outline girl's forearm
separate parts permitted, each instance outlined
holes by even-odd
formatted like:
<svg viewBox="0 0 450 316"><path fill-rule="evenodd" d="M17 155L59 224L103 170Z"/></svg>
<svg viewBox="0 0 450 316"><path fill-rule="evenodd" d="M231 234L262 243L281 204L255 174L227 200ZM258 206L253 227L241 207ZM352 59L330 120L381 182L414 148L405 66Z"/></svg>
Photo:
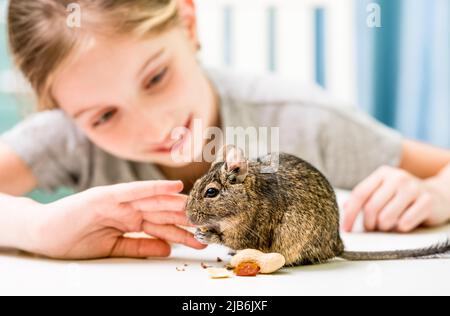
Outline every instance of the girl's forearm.
<svg viewBox="0 0 450 316"><path fill-rule="evenodd" d="M450 164L448 164L447 167L442 170L441 175L442 176L446 178L450 181Z"/></svg>
<svg viewBox="0 0 450 316"><path fill-rule="evenodd" d="M426 183L433 193L433 191L438 194L436 195L442 197L439 199L441 202L440 212L437 212L438 215L436 221L437 224L441 224L449 222L450 218L450 163L436 176L427 180L426 179ZM435 224L431 220L431 225Z"/></svg>
<svg viewBox="0 0 450 316"><path fill-rule="evenodd" d="M450 164L448 164L438 175L434 177L429 179L428 182L434 186L434 187L447 196L450 201Z"/></svg>
<svg viewBox="0 0 450 316"><path fill-rule="evenodd" d="M29 250L30 240L30 229L32 226L32 222L36 214L32 214L34 209L36 210L38 204L30 199L14 197L0 193L0 248L12 248L26 251Z"/></svg>

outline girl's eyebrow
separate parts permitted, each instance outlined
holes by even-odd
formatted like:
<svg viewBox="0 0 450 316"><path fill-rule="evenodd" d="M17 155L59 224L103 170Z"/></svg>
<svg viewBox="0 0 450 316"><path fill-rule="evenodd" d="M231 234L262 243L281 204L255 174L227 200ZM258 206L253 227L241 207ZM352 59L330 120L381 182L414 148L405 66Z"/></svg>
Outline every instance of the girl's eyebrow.
<svg viewBox="0 0 450 316"><path fill-rule="evenodd" d="M148 65L152 63L155 59L159 58L164 52L164 49L161 49L161 50L151 56L143 65L140 69L140 70L137 75L137 78L139 78L141 77L143 72L147 69Z"/></svg>
<svg viewBox="0 0 450 316"><path fill-rule="evenodd" d="M73 115L73 118L76 119L82 115L83 114L90 111L95 109L101 107L100 105L95 105L97 106L88 107L84 109L80 110Z"/></svg>
<svg viewBox="0 0 450 316"><path fill-rule="evenodd" d="M164 49L161 49L156 53L150 56L150 57L143 65L137 75L138 79L149 65L156 59L160 57L164 52ZM95 105L97 106L92 106L84 108L85 109L80 110L73 115L73 118L76 119L80 116L86 112L88 112L97 108L102 107L99 105Z"/></svg>

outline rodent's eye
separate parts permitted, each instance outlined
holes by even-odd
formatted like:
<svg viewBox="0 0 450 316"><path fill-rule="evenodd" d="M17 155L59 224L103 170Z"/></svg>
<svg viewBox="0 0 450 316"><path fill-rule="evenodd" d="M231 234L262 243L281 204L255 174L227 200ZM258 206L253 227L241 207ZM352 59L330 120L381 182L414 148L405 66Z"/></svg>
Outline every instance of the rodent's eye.
<svg viewBox="0 0 450 316"><path fill-rule="evenodd" d="M207 198L214 198L218 196L220 192L218 189L214 188L210 188L206 191L205 196Z"/></svg>

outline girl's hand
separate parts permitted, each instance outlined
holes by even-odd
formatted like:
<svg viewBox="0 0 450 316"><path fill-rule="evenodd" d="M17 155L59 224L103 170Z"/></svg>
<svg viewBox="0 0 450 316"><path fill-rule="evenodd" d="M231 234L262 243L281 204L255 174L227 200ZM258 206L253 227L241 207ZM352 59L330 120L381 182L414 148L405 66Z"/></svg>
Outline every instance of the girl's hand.
<svg viewBox="0 0 450 316"><path fill-rule="evenodd" d="M362 211L364 215L364 226L367 231L373 231L378 230L386 232L393 231L404 233L409 232L422 225L434 226L446 223L450 218L450 198L439 190L439 185L432 180L425 181L417 178L405 171L390 167L382 167L355 188L349 200L345 205L345 217L343 227L345 231L350 232L358 215Z"/></svg>
<svg viewBox="0 0 450 316"><path fill-rule="evenodd" d="M94 188L79 194L74 195L48 205L41 205L34 216L39 220L31 222L30 229L31 240L30 251L34 253L60 259L85 259L109 257L134 257L138 258L153 257L165 257L170 255L171 248L168 242L178 243L197 249L203 249L205 246L196 241L192 234L175 225L192 226L185 216L186 197L177 193L181 192L183 188L182 182L159 181L147 181ZM123 234L131 232L144 232L159 239L135 239L125 238Z"/></svg>

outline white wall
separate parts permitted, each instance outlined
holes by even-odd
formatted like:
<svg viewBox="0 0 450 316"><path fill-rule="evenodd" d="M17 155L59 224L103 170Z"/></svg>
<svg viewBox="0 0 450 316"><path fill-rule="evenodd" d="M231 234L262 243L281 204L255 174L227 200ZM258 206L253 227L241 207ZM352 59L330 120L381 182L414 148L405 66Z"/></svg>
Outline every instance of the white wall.
<svg viewBox="0 0 450 316"><path fill-rule="evenodd" d="M334 97L345 102L352 103L356 101L356 64L354 0L200 0L196 0L199 22L199 32L203 47L201 57L204 63L209 66L235 68L241 71L261 73L269 70L270 43L268 9L275 8L277 17L275 27L276 72L283 76L302 81L314 81L316 76L315 25L314 13L316 8L325 8L325 67L326 87ZM226 61L226 24L226 8L231 8L232 14L231 28L232 32L231 44L231 53L233 57L230 65Z"/></svg>

